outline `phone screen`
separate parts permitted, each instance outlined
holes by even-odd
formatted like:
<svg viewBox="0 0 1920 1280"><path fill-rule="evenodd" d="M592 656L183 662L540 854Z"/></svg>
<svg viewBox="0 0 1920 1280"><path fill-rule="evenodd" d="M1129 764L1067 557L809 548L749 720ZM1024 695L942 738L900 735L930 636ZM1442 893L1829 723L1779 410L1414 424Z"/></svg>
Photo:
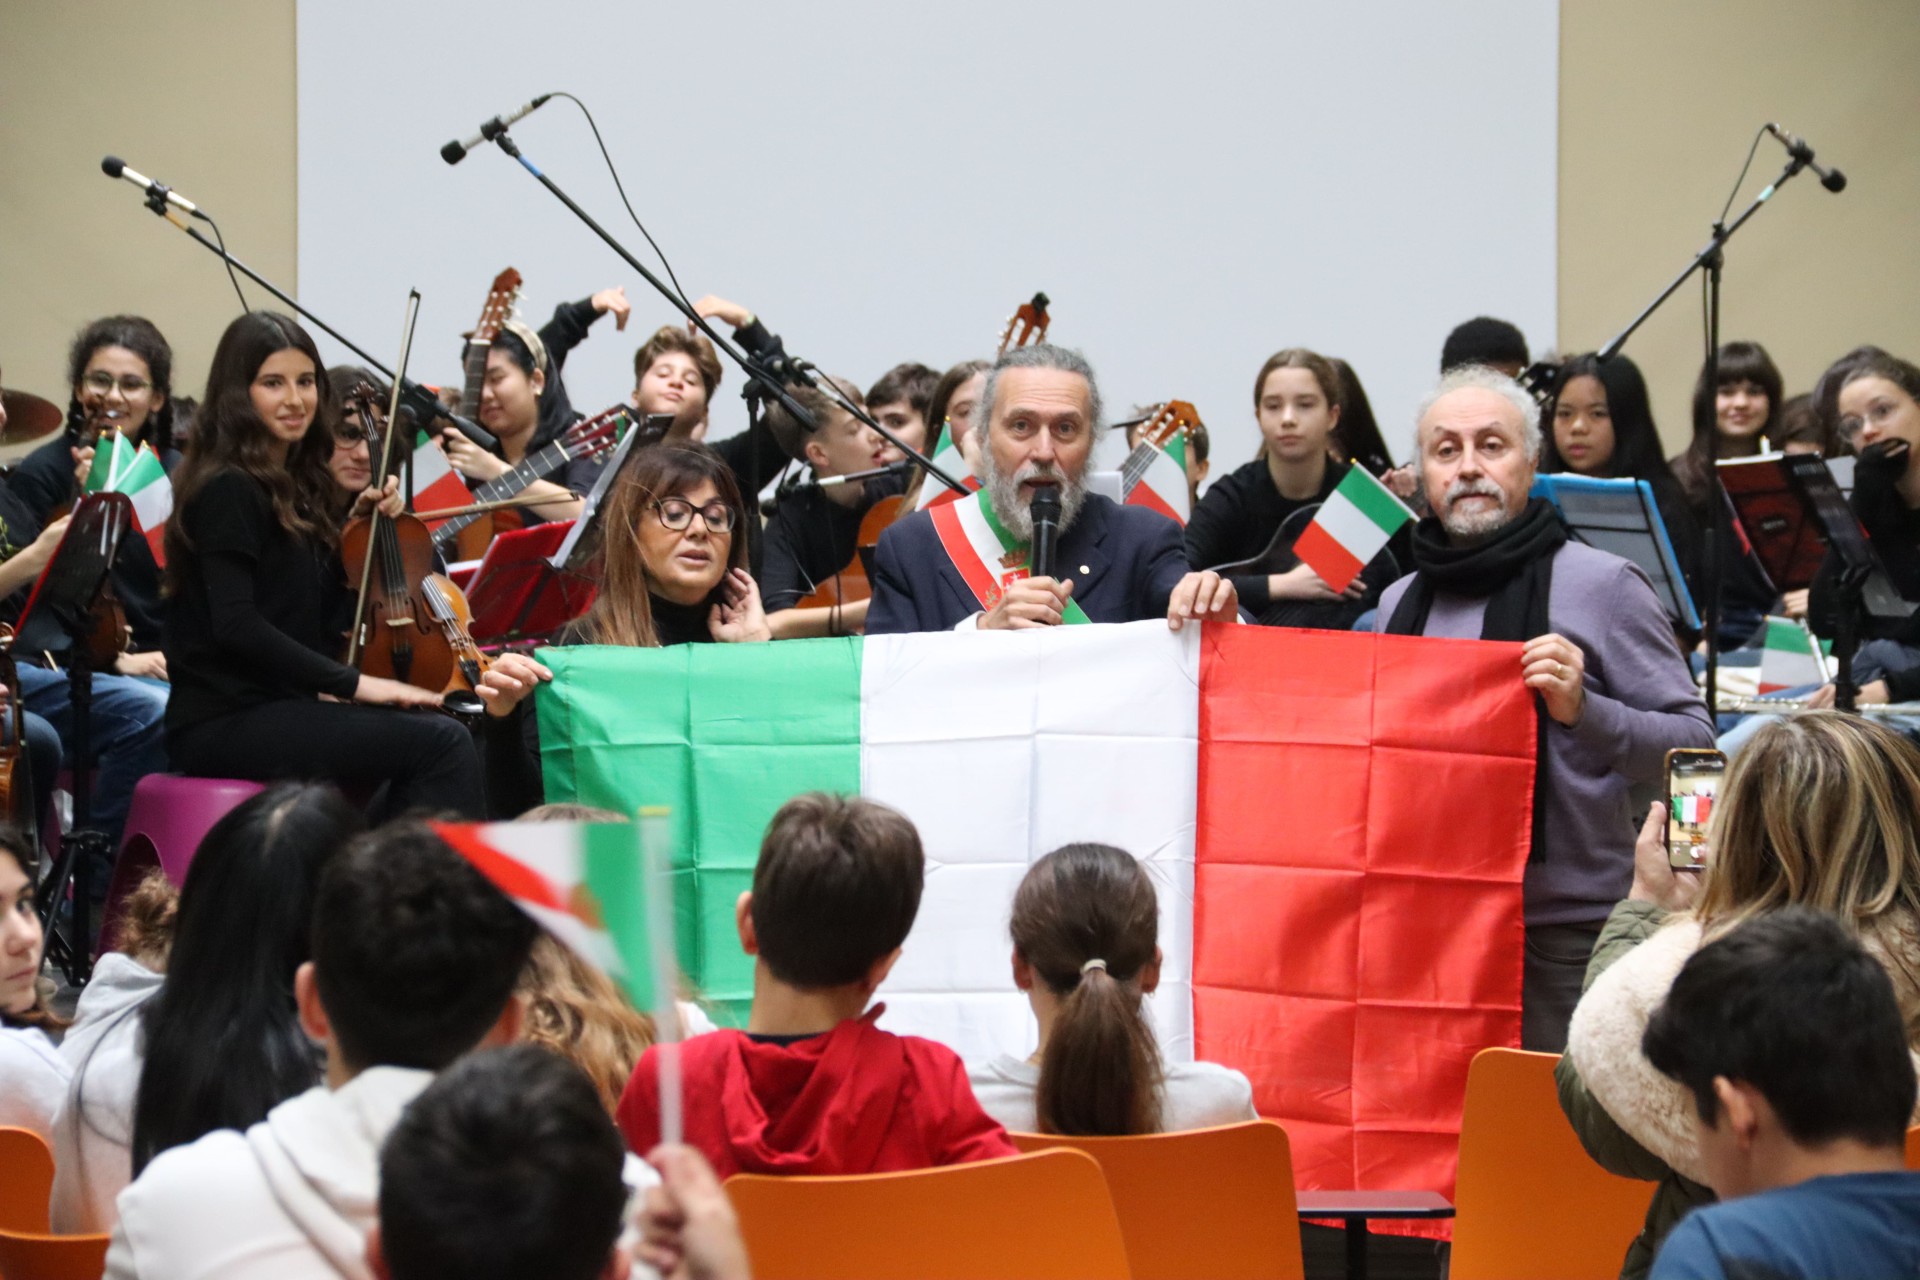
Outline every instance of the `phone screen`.
<svg viewBox="0 0 1920 1280"><path fill-rule="evenodd" d="M1707 855L1707 827L1726 767L1725 756L1717 751L1676 751L1669 755L1667 777L1668 807L1668 838L1670 865L1677 869L1703 869Z"/></svg>

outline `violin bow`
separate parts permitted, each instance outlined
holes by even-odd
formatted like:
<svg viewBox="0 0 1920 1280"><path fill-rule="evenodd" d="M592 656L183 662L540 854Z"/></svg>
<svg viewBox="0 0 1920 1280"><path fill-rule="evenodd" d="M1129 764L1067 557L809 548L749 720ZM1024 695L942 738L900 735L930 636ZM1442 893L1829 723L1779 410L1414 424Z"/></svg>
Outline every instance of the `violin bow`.
<svg viewBox="0 0 1920 1280"><path fill-rule="evenodd" d="M383 443L379 468L375 472L377 485L383 487L388 476L399 431L401 392L405 382L421 296L417 289L411 289L408 297L400 352L392 385L388 416L388 426ZM372 567L377 544L378 523L383 517L376 502L369 516L369 536L356 596L352 627L349 636L346 665L357 665L365 623Z"/></svg>

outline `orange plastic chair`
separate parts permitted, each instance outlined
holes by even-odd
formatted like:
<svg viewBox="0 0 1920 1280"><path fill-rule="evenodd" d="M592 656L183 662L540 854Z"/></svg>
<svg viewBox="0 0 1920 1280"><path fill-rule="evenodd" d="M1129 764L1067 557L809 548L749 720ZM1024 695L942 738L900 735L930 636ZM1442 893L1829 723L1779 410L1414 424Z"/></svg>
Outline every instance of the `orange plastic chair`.
<svg viewBox="0 0 1920 1280"><path fill-rule="evenodd" d="M1080 1152L1056 1151L913 1172L819 1178L737 1175L727 1181L757 1280L784 1280L828 1276L843 1280L960 1280L988 1276L1054 1280L1129 1280L1126 1247L1098 1163Z"/></svg>
<svg viewBox="0 0 1920 1280"><path fill-rule="evenodd" d="M56 1236L43 1234L0 1231L0 1276L13 1280L102 1280L110 1237L106 1234Z"/></svg>
<svg viewBox="0 0 1920 1280"><path fill-rule="evenodd" d="M1608 1173L1586 1153L1559 1106L1554 1076L1558 1055L1489 1048L1476 1055L1470 1066L1463 1116L1455 1200L1457 1209L1450 1276L1455 1280L1526 1280L1547 1275L1569 1280L1614 1280L1629 1246L1642 1228L1654 1186Z"/></svg>
<svg viewBox="0 0 1920 1280"><path fill-rule="evenodd" d="M1207 1129L1130 1137L1072 1137L1017 1133L1009 1135L1024 1152L1066 1148L1085 1152L1098 1160L1118 1215L1134 1280L1205 1276L1221 1280L1302 1280L1304 1269L1289 1140L1282 1126L1267 1119Z"/></svg>
<svg viewBox="0 0 1920 1280"><path fill-rule="evenodd" d="M1920 1171L1920 1126L1915 1126L1907 1130L1905 1164L1908 1169Z"/></svg>
<svg viewBox="0 0 1920 1280"><path fill-rule="evenodd" d="M36 1131L15 1127L0 1127L0 1229L26 1233L44 1233L50 1229L49 1204L54 1172L53 1156L47 1143Z"/></svg>

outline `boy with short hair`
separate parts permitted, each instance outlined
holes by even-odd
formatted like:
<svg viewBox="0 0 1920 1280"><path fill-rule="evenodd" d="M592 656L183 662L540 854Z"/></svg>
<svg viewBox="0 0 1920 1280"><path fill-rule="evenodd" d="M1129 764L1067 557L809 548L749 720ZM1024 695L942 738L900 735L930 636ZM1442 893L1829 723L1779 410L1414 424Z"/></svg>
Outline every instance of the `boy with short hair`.
<svg viewBox="0 0 1920 1280"><path fill-rule="evenodd" d="M739 1172L804 1175L855 1174L907 1170L1017 1154L1000 1125L981 1112L958 1055L933 1041L885 1032L872 1025L884 1007L867 1004L897 959L918 910L925 856L913 824L895 811L870 801L813 793L796 797L779 810L766 831L750 890L736 904L736 922L744 951L755 957L753 1001L747 1030L710 1033L682 1044L685 1142L705 1155L722 1179ZM645 1154L660 1141L657 1046L640 1060L621 1098L617 1119L631 1149Z"/></svg>
<svg viewBox="0 0 1920 1280"><path fill-rule="evenodd" d="M1643 1049L1653 1066L1694 1093L1701 1156L1719 1203L1694 1210L1670 1232L1652 1269L1653 1280L1693 1277L1872 1277L1920 1275L1920 1176L1904 1169L1905 1134L1916 1102L1916 1077L1903 1019L1886 971L1835 919L1808 908L1792 907L1758 917L1704 947L1687 961L1644 1033Z"/></svg>
<svg viewBox="0 0 1920 1280"><path fill-rule="evenodd" d="M622 1173L627 1154L593 1084L579 1068L542 1047L522 1045L473 1053L443 1072L408 1106L381 1149L379 1170L379 1224L367 1237L367 1262L378 1280L430 1280L456 1276L466 1280L617 1280L630 1272L629 1250L619 1244L628 1192Z"/></svg>
<svg viewBox="0 0 1920 1280"><path fill-rule="evenodd" d="M519 1036L521 1007L512 995L537 930L532 921L422 823L401 821L360 837L324 870L315 903L311 959L295 973L295 996L303 1026L326 1053L325 1083L281 1104L244 1133L225 1129L159 1155L122 1194L105 1273L116 1280L170 1280L187 1277L372 1280L365 1261L365 1234L374 1221L379 1146L403 1109L441 1069L478 1044L509 1044Z"/></svg>
<svg viewBox="0 0 1920 1280"><path fill-rule="evenodd" d="M920 363L908 361L894 366L875 382L866 395L866 404L872 416L909 445L923 453L930 453L926 416L930 405L932 394L940 379L940 372Z"/></svg>
<svg viewBox="0 0 1920 1280"><path fill-rule="evenodd" d="M902 472L832 485L804 485L784 493L766 530L765 555L759 576L762 600L775 639L857 634L864 630L868 599L842 604L800 607L800 602L855 562L863 520L878 501L903 493L908 477ZM810 430L778 405L769 407L766 420L784 449L795 460L808 466L815 482L879 469L901 457L877 432L814 388L800 387L791 392L814 419ZM853 404L865 407L859 389L845 379L827 378Z"/></svg>

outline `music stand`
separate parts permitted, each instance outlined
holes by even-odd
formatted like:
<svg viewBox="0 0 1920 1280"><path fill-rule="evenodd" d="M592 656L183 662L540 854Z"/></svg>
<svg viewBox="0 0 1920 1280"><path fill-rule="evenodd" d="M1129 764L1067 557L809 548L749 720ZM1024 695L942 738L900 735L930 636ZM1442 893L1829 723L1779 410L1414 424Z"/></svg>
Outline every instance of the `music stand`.
<svg viewBox="0 0 1920 1280"><path fill-rule="evenodd" d="M648 416L624 435L585 498L581 515L573 522L567 537L553 554L550 563L555 570L577 574L587 573L599 552L599 523L597 517L604 500L612 491L612 486L632 457L645 447L662 441L674 420L673 415L656 414Z"/></svg>
<svg viewBox="0 0 1920 1280"><path fill-rule="evenodd" d="M132 500L122 493L96 493L83 496L74 508L67 530L33 588L16 629L12 650L17 657L42 654L65 661L72 718L73 820L48 879L41 918L49 949L74 985L82 985L89 975L91 950L91 866L96 855L110 862L115 853L105 834L92 826L91 770L94 762L91 728L92 676L88 648L96 609L120 544L132 523ZM53 914L71 882L74 904L70 938L61 936Z"/></svg>
<svg viewBox="0 0 1920 1280"><path fill-rule="evenodd" d="M1853 711L1857 691L1852 678L1852 662L1863 624L1868 618L1901 619L1910 616L1917 606L1899 597L1827 464L1815 454L1792 454L1720 463L1718 468L1736 516L1763 567L1783 591L1810 587L1829 554L1838 562L1835 580L1836 616L1834 643L1836 707Z"/></svg>
<svg viewBox="0 0 1920 1280"><path fill-rule="evenodd" d="M1647 575L1671 620L1689 632L1699 633L1703 624L1678 562L1649 482L1627 478L1605 479L1558 473L1536 477L1533 493L1552 502L1577 538L1589 545L1633 562Z"/></svg>
<svg viewBox="0 0 1920 1280"><path fill-rule="evenodd" d="M500 534L492 542L469 584L468 595L472 614L470 631L482 643L497 644L546 636L582 615L598 593L595 582L569 569L556 566L557 550L573 539L577 521L547 523Z"/></svg>

